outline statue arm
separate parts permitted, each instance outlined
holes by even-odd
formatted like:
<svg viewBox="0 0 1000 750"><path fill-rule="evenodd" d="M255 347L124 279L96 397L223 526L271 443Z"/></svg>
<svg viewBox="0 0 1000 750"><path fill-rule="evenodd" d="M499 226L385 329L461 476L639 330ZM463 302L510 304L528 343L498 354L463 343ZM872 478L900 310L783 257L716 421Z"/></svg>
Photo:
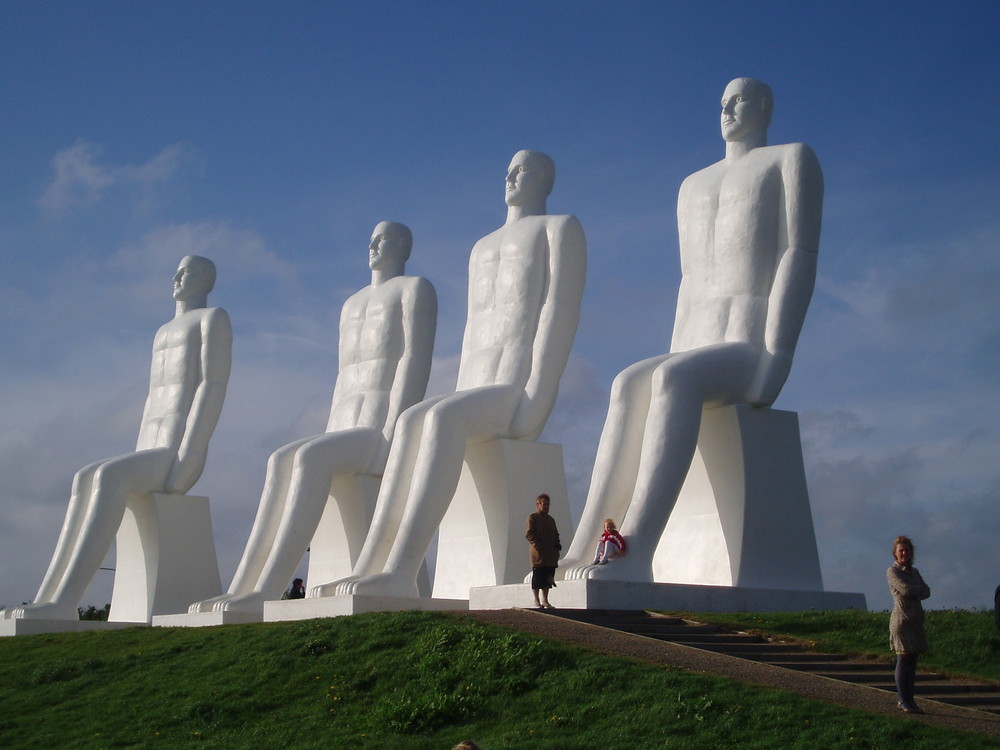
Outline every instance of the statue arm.
<svg viewBox="0 0 1000 750"><path fill-rule="evenodd" d="M413 284L405 291L402 301L402 319L403 351L396 365L391 387L385 421L383 426L384 446L374 461L371 468L372 473L381 473L388 455L388 450L396 422L401 413L424 398L431 368L437 321L437 301L435 289L427 279L416 277Z"/></svg>
<svg viewBox="0 0 1000 750"><path fill-rule="evenodd" d="M531 372L525 386L525 393L511 426L511 435L516 438L534 439L538 437L554 405L560 379L567 363L578 324L586 273L586 241L580 222L573 216L552 217L547 226L548 240L548 279L532 346Z"/></svg>
<svg viewBox="0 0 1000 750"><path fill-rule="evenodd" d="M780 236L788 238L780 249L769 298L765 332L765 349L747 393L747 401L756 406L769 406L777 397L790 371L793 355L815 284L822 210L823 178L819 163L811 149L803 144L794 144L782 164L783 196L783 223L785 230Z"/></svg>
<svg viewBox="0 0 1000 750"><path fill-rule="evenodd" d="M687 320L690 308L689 294L687 290L688 286L684 276L682 275L678 291L674 325L671 342L670 352L679 351L682 346L681 340L686 327Z"/></svg>
<svg viewBox="0 0 1000 750"><path fill-rule="evenodd" d="M174 493L186 493L199 478L203 470L210 438L216 426L222 408L231 368L232 331L227 313L220 308L212 308L207 310L201 321L200 381L197 386L187 417L184 434L177 452L177 458L167 480L166 491Z"/></svg>
<svg viewBox="0 0 1000 750"><path fill-rule="evenodd" d="M670 352L678 351L683 348L682 339L691 307L689 285L685 271L683 252L681 258L681 278L678 291L674 324L671 340ZM687 212L689 185L690 178L684 180L678 193L677 212L677 220L679 245L683 250L687 245Z"/></svg>

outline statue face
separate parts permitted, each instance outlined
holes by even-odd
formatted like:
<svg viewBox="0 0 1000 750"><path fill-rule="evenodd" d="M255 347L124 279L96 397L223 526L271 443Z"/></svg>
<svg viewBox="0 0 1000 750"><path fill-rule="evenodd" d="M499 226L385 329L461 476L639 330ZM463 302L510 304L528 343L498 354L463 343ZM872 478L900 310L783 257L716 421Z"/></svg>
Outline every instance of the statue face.
<svg viewBox="0 0 1000 750"><path fill-rule="evenodd" d="M207 294L207 290L203 270L200 265L189 256L182 259L173 278L173 298L177 301L185 300L200 294Z"/></svg>
<svg viewBox="0 0 1000 750"><path fill-rule="evenodd" d="M750 134L767 130L768 120L767 112L760 94L752 90L751 84L743 79L736 79L727 86L722 98L721 126L723 138L727 142L736 142L744 140Z"/></svg>
<svg viewBox="0 0 1000 750"><path fill-rule="evenodd" d="M527 152L521 150L513 158L509 166L506 181L505 199L508 206L520 206L525 204L528 200L536 198L543 198L548 194L545 188L546 182L546 176L543 169L535 162Z"/></svg>
<svg viewBox="0 0 1000 750"><path fill-rule="evenodd" d="M393 231L391 225L387 222L382 222L374 228L369 247L369 266L371 270L380 270L401 261L402 251L402 243L397 233Z"/></svg>

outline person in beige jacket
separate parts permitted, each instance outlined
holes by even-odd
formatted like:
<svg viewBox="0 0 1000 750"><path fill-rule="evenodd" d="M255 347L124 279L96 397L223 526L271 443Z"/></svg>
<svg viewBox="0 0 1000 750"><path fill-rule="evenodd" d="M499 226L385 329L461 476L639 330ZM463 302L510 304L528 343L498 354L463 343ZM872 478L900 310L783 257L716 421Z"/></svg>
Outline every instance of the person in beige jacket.
<svg viewBox="0 0 1000 750"><path fill-rule="evenodd" d="M914 699L914 688L918 655L928 650L924 626L924 612L920 601L930 596L930 590L917 569L913 567L914 549L912 541L907 536L900 536L895 539L893 547L894 564L887 570L887 577L894 604L890 619L890 646L897 654L895 677L900 709L908 713L922 713Z"/></svg>

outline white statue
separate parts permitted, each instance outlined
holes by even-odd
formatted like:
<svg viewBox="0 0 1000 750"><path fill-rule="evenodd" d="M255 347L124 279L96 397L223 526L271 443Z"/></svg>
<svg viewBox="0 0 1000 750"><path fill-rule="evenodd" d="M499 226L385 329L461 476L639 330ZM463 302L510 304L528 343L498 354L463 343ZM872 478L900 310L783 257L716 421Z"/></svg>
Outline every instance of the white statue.
<svg viewBox="0 0 1000 750"><path fill-rule="evenodd" d="M226 611L263 613L263 601L278 599L296 569L319 524L335 475L356 474L382 475L394 427L401 412L423 398L430 373L438 304L433 286L424 278L403 275L413 242L408 227L391 221L376 225L368 248L372 283L351 296L343 306L340 320L339 367L326 434L300 439L275 451L270 457L257 515L245 551L227 594L190 605L189 612ZM364 539L373 508L361 509L348 533Z"/></svg>
<svg viewBox="0 0 1000 750"><path fill-rule="evenodd" d="M207 308L207 297L215 282L215 266L209 259L189 255L182 260L173 279L174 318L159 329L154 338L149 392L144 409L135 452L90 464L75 474L68 510L50 565L32 604L8 608L1 613L4 618L77 620L79 603L108 550L125 513L129 496L159 493L183 495L194 485L204 469L209 441L219 419L230 374L232 334L229 318L222 308Z"/></svg>
<svg viewBox="0 0 1000 750"><path fill-rule="evenodd" d="M773 100L769 86L753 79L739 78L729 83L722 98L721 129L726 145L726 158L688 177L680 188L677 211L682 275L670 353L636 363L618 375L613 385L609 410L600 441L584 513L561 569L566 580L586 578L651 582L653 555L683 484L696 449L702 409L730 404L771 405L785 382L814 284L820 231L823 182L819 164L812 150L804 144L765 145ZM621 531L629 540L629 554L601 567L586 564L605 518L623 519Z"/></svg>
<svg viewBox="0 0 1000 750"><path fill-rule="evenodd" d="M417 597L416 579L423 559L456 491L467 445L499 438L534 440L539 436L554 404L559 380L568 358L578 322L585 277L586 245L582 229L575 216L546 216L546 200L554 184L555 164L545 154L524 150L514 155L506 176L507 219L504 225L477 242L470 257L468 316L464 336L456 392L431 398L407 410L399 419L370 530L351 578L310 588L309 596L354 594Z"/></svg>

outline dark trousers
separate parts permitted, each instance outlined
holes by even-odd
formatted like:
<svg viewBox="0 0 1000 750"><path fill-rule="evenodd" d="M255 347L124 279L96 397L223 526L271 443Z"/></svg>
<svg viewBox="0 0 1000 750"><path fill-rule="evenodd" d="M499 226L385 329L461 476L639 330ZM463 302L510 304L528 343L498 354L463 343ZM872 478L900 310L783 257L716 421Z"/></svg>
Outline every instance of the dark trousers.
<svg viewBox="0 0 1000 750"><path fill-rule="evenodd" d="M899 700L904 707L911 708L916 705L914 695L917 660L919 655L915 653L898 653L895 671L895 681Z"/></svg>

